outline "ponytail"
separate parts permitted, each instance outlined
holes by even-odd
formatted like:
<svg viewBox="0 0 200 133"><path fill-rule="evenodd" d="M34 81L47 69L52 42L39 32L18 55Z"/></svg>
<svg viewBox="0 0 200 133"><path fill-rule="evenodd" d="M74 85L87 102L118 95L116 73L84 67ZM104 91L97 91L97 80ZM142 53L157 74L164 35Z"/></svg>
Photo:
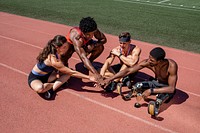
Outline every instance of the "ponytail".
<svg viewBox="0 0 200 133"><path fill-rule="evenodd" d="M47 44L43 49L42 51L37 58L38 62L42 62L43 61L47 58L49 54L55 54L57 53L57 49L55 48L60 47L63 45L63 44L67 42L66 38L65 37L60 35L56 35L53 39L49 40Z"/></svg>

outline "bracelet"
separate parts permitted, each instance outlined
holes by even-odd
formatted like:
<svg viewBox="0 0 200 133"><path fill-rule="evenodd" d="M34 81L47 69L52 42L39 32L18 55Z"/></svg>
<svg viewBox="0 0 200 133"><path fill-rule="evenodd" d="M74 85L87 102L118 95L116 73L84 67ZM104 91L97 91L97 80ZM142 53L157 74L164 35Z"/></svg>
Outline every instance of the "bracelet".
<svg viewBox="0 0 200 133"><path fill-rule="evenodd" d="M150 88L151 94L155 93L154 92L154 88Z"/></svg>

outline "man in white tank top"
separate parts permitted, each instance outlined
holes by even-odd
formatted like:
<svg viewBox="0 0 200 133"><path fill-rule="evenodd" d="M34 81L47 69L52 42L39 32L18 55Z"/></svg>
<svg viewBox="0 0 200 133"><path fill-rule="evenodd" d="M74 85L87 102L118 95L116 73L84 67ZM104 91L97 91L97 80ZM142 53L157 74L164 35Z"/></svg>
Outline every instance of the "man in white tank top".
<svg viewBox="0 0 200 133"><path fill-rule="evenodd" d="M137 63L138 63L141 50L138 46L131 44L131 37L129 32L122 32L119 36L119 46L116 47L112 49L110 53L100 71L100 73L103 77L107 78L113 76L118 72L134 65ZM123 81L128 83L127 86L130 87L130 81L129 77L128 76L121 79L116 79L109 84L105 89L105 91L110 92L114 91L116 88L117 84L119 81ZM114 65L112 65L112 64L114 60L116 56L119 60L119 63ZM127 82L128 80L129 82Z"/></svg>

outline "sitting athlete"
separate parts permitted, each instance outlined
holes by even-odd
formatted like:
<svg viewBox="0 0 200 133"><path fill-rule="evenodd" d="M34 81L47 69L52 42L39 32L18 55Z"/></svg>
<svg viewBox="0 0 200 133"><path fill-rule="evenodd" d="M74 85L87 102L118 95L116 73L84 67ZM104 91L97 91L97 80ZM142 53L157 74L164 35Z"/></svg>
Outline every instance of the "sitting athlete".
<svg viewBox="0 0 200 133"><path fill-rule="evenodd" d="M100 79L102 82L103 78L102 77L93 66L92 63L96 58L100 56L104 49L104 45L107 41L106 37L105 36L97 27L97 25L95 21L90 17L85 17L87 18L83 18L80 22L79 27L75 27L70 30L66 37L68 42L72 45L68 45L68 49L65 55L62 57L64 62L65 62L65 65L67 65L69 59L75 51L78 55L86 68L93 73L98 82ZM94 36L97 40L97 41L92 39ZM90 57L89 58L87 57L90 53Z"/></svg>
<svg viewBox="0 0 200 133"><path fill-rule="evenodd" d="M158 47L155 48L150 51L150 54L148 59L146 59L142 60L141 62L137 64L132 67L127 68L111 77L107 79L105 79L105 84L108 85L110 81L113 81L114 79L121 78L132 73L136 73L135 72L144 68L147 68L154 72L155 76L155 80L149 81L145 81L140 83L136 83L133 87L134 89L138 89L140 88L144 89L142 96L143 98L147 98L149 95L154 94L158 94L158 97L156 98L160 99L155 101L160 104L161 106L162 102L167 100L168 101L172 98L175 93L175 90L178 77L177 73L178 69L177 63L174 60L165 58L165 52L162 48Z"/></svg>
<svg viewBox="0 0 200 133"><path fill-rule="evenodd" d="M119 46L115 47L110 53L110 54L107 58L102 68L101 69L100 74L104 77L111 77L116 74L116 73L134 65L139 61L139 57L141 50L138 46L131 44L131 37L130 33L126 32L122 32L119 36ZM107 92L111 92L115 90L118 82L120 81L120 78L118 78L111 82L110 85L105 88L105 89ZM121 81L124 82L129 88L131 87L131 83L130 78L131 77L127 76ZM113 62L115 58L116 57L119 59L120 63L112 66L111 65Z"/></svg>
<svg viewBox="0 0 200 133"><path fill-rule="evenodd" d="M65 53L67 49L66 49L68 44L69 45L65 37L60 35L58 35L48 42L48 43L43 49L42 51L37 58L38 63L34 66L28 77L28 83L31 88L36 92L42 96L47 100L51 99L54 92L57 89L68 80L71 76L79 78L83 78L88 79L95 82L94 77L86 75L76 71L72 70L69 68L64 66L60 59L61 55Z"/></svg>

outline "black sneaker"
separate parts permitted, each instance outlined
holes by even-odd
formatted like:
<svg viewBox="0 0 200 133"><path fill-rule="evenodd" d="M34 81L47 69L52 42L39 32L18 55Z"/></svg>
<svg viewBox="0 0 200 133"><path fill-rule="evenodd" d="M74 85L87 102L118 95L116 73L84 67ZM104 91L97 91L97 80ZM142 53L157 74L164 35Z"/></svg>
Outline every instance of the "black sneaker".
<svg viewBox="0 0 200 133"><path fill-rule="evenodd" d="M117 89L117 82L113 81L105 88L106 93L107 92L112 92Z"/></svg>
<svg viewBox="0 0 200 133"><path fill-rule="evenodd" d="M51 99L51 93L48 91L44 93L44 98L47 100Z"/></svg>
<svg viewBox="0 0 200 133"><path fill-rule="evenodd" d="M123 86L127 86L130 90L132 88L131 81L129 76L125 76L122 80Z"/></svg>
<svg viewBox="0 0 200 133"><path fill-rule="evenodd" d="M43 93L38 93L40 97L41 96L43 99L48 100L52 100L53 97L55 93L53 90L54 89L51 89Z"/></svg>

